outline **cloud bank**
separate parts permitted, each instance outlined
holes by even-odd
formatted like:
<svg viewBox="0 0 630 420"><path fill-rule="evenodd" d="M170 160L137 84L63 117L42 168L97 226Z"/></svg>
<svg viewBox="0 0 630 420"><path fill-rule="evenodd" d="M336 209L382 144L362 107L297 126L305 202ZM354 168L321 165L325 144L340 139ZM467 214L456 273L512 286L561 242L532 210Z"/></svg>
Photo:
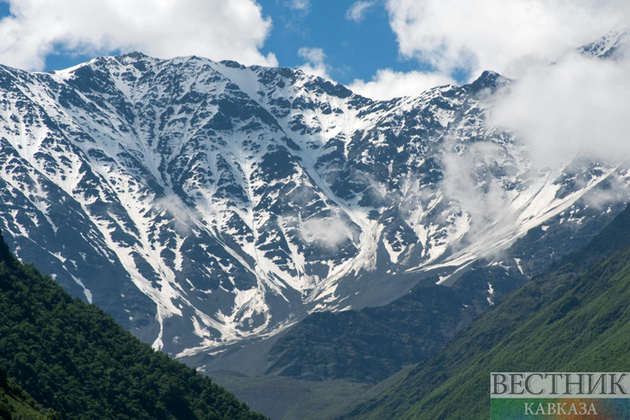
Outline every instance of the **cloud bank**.
<svg viewBox="0 0 630 420"><path fill-rule="evenodd" d="M630 159L630 76L630 60L623 58L619 60L608 60L571 53L552 65L536 68L524 75L494 104L490 122L509 130L523 138L529 146L533 163L538 167L549 166L554 167L569 161L578 154L587 155L597 159L615 163Z"/></svg>
<svg viewBox="0 0 630 420"><path fill-rule="evenodd" d="M350 87L356 92L375 99L387 99L398 96L413 95L438 85L475 79L483 70L493 70L517 80L494 104L490 122L516 134L527 143L533 164L538 167L563 165L579 154L610 162L630 160L630 82L630 67L628 55L612 60L593 59L577 54L576 48L594 41L612 30L630 28L630 2L622 0L385 0L392 30L396 36L401 59L416 61L427 70L403 73L387 69L379 70L371 81L355 80Z"/></svg>
<svg viewBox="0 0 630 420"><path fill-rule="evenodd" d="M385 7L389 16L390 26L396 37L400 57L404 60L417 60L422 71L398 73L388 69L379 70L371 81L354 80L352 87L362 94L377 99L388 99L398 96L415 94L421 86L440 84L453 79L463 82L474 80L483 70L494 70L505 76L519 78L533 68L552 62L570 50L593 41L612 30L630 28L630 2L625 0L385 0ZM358 1L348 12L348 16L362 17L362 6L368 2Z"/></svg>
<svg viewBox="0 0 630 420"><path fill-rule="evenodd" d="M483 70L493 70L512 77L524 63L553 60L568 50L592 41L607 32L630 22L630 2L619 0L392 0L387 0L386 7L390 17L390 24L397 38L401 55L407 58L415 58L444 74L452 74L456 71L467 73L474 78Z"/></svg>
<svg viewBox="0 0 630 420"><path fill-rule="evenodd" d="M231 58L247 64L278 65L274 55L263 56L259 50L271 30L271 20L263 18L260 6L253 0L117 0L101 1L67 0L9 0L11 16L0 20L0 39L4 40L0 48L0 63L28 70L40 70L44 68L46 55L57 51L96 55L119 50L123 52L138 50L153 56L164 58L186 55L201 55L217 60Z"/></svg>

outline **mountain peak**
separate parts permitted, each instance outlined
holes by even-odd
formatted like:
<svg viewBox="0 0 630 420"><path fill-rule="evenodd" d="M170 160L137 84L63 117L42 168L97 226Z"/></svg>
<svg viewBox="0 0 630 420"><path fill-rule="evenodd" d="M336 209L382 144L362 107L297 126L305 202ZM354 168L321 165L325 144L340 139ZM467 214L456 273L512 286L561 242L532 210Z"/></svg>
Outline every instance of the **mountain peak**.
<svg viewBox="0 0 630 420"><path fill-rule="evenodd" d="M7 72L0 95L0 195L0 227L19 258L37 262L69 291L105 309L141 339L179 357L198 355L278 332L313 312L380 305L403 295L425 277L439 275L444 282L480 258L501 254L523 237L516 258L533 262L522 270L528 274L551 257L544 246L562 236L564 248L578 245L574 232L593 232L607 216L614 216L618 203L596 196L603 209L578 201L607 184L613 192L626 191L627 172L593 163L563 175L530 173L527 155L518 140L487 124L483 97L508 80L493 72L485 72L471 85L436 88L417 96L389 101L373 101L359 97L346 88L293 69L260 67L189 57L161 60L137 52L118 57L104 57L52 77ZM550 219L564 221L557 229L542 230L538 227Z"/></svg>
<svg viewBox="0 0 630 420"><path fill-rule="evenodd" d="M137 51L133 51L123 55L120 57L126 57L138 60L150 58L149 56L141 52Z"/></svg>
<svg viewBox="0 0 630 420"><path fill-rule="evenodd" d="M499 87L508 84L510 81L510 79L504 77L498 73L490 70L486 70L474 81L468 85L471 92L477 93L486 90L493 92Z"/></svg>
<svg viewBox="0 0 630 420"><path fill-rule="evenodd" d="M220 62L220 63L229 68L242 69L240 70L246 69L246 66L243 65L235 61L231 60L224 60Z"/></svg>
<svg viewBox="0 0 630 420"><path fill-rule="evenodd" d="M626 57L630 52L630 30L616 30L608 33L598 40L584 46L578 49L579 52L585 55L599 58L616 59Z"/></svg>

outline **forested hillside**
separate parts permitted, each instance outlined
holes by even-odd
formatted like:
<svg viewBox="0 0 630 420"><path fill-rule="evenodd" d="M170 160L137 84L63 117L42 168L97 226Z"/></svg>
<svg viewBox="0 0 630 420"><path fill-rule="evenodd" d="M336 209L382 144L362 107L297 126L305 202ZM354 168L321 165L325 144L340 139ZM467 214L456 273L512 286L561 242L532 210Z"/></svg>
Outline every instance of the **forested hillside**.
<svg viewBox="0 0 630 420"><path fill-rule="evenodd" d="M59 414L45 409L40 405L27 393L23 389L7 376L7 371L5 367L0 365L0 419L5 420L27 419L32 420L57 420L61 418Z"/></svg>
<svg viewBox="0 0 630 420"><path fill-rule="evenodd" d="M349 417L355 419L414 419L488 419L490 414L489 373L502 371L523 372L547 371L564 372L625 372L630 370L630 253L630 212L627 208L622 214L587 246L557 263L544 273L506 297L472 323L444 348L381 394L378 398L360 407Z"/></svg>
<svg viewBox="0 0 630 420"><path fill-rule="evenodd" d="M88 305L68 294L49 277L42 275L33 265L24 265L14 258L0 234L0 365L6 366L8 377L14 379L39 405L26 395L19 394L19 398L28 406L37 407L42 406L55 411L63 419L262 419L263 417L250 411L247 406L197 372L142 343L114 322L112 318L93 305ZM0 410L11 413L9 398L16 399L9 395L4 403L0 395Z"/></svg>

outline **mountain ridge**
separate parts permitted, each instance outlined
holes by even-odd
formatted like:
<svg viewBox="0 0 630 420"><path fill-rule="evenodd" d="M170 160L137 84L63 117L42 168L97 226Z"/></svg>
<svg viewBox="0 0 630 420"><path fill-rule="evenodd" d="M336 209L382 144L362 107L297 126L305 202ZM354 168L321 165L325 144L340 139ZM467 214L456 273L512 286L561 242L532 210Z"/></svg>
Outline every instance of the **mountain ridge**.
<svg viewBox="0 0 630 420"><path fill-rule="evenodd" d="M510 82L494 72L486 72L471 85L438 87L413 97L376 102L354 94L346 88L296 70L254 67L193 57L159 60L134 52L125 56L100 58L55 74L29 73L3 67L0 72L0 225L20 259L39 262L70 292L102 307L134 335L179 358L219 354L233 345L272 336L313 312L382 305L403 295L424 278L440 275L440 282L450 283L481 258L508 253L492 262L533 274L553 255L545 250L531 260L530 253L542 243L557 243L560 237L576 238L563 249L587 240L621 209L629 187L626 167L591 161L575 161L560 169L533 171L521 140L486 124L485 114L494 90Z"/></svg>

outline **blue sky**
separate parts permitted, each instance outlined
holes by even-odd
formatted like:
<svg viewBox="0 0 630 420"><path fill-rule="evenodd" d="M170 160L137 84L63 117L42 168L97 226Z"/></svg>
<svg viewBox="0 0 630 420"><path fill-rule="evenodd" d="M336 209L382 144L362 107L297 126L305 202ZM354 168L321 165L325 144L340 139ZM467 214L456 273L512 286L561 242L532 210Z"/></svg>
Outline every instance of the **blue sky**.
<svg viewBox="0 0 630 420"><path fill-rule="evenodd" d="M312 1L306 10L292 8L285 2L274 0L260 0L264 13L273 19L273 28L262 52L274 52L281 66L298 67L305 63L298 53L301 48L321 48L326 55L326 62L329 67L328 74L334 79L342 83L350 83L355 79L369 80L379 69L386 67L401 71L417 70L424 67L417 60L401 57L398 51L396 36L389 25L389 17L382 3L375 3L364 10L363 19L353 20L347 16L353 1L320 0Z"/></svg>
<svg viewBox="0 0 630 420"><path fill-rule="evenodd" d="M487 68L515 78L534 65L551 62L568 50L596 39L611 30L630 27L630 3L626 0L176 0L119 0L97 1L73 0L0 0L0 63L28 70L57 70L83 62L97 56L139 51L160 58L196 55L216 60L231 59L247 64L296 67L346 85L364 95L380 99L417 93L436 85L471 81Z"/></svg>
<svg viewBox="0 0 630 420"><path fill-rule="evenodd" d="M350 15L349 11L355 1L321 0L310 2L274 0L259 0L258 4L262 7L262 16L272 20L272 27L260 51L265 55L270 53L276 55L279 66L300 67L307 60L299 53L301 49L320 49L324 54L329 76L340 83L348 84L357 79L369 80L378 70L384 67L399 71L426 70L427 66L414 59L402 57L398 52L396 36L389 25L389 17L382 1L366 2L362 13ZM67 51L61 46L56 46L56 53L47 54L44 67L44 71L59 70L81 63L93 58L94 54L78 54ZM9 3L3 2L0 6L0 17L10 17ZM120 53L120 49L103 53Z"/></svg>

